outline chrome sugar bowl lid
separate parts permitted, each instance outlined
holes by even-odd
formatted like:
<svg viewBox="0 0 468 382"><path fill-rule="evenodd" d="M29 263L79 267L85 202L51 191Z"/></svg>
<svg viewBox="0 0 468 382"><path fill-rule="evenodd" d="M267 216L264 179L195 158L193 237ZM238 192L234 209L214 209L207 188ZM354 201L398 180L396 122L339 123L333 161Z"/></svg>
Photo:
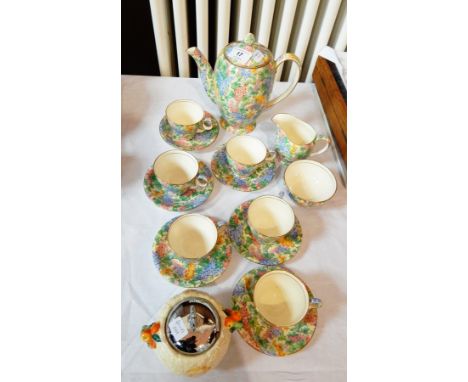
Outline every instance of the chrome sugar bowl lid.
<svg viewBox="0 0 468 382"><path fill-rule="evenodd" d="M181 301L170 310L166 321L165 332L170 345L177 351L186 355L197 355L207 351L216 343L220 335L221 327L221 321L218 313L215 307L207 300L203 298L194 296L188 297Z"/></svg>

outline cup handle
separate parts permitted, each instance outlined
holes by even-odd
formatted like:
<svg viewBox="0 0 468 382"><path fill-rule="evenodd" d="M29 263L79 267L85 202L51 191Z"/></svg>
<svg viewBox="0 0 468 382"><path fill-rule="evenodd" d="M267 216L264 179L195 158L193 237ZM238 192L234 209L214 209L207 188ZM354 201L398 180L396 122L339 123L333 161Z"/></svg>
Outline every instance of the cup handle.
<svg viewBox="0 0 468 382"><path fill-rule="evenodd" d="M314 146L317 141L323 141L327 143L319 150L309 154L309 157L313 157L317 155L321 154L327 150L331 142L330 138L326 136L320 135L319 135L314 142Z"/></svg>
<svg viewBox="0 0 468 382"><path fill-rule="evenodd" d="M310 305L314 306L312 307L318 308L322 307L322 303L321 299L313 297L310 300Z"/></svg>
<svg viewBox="0 0 468 382"><path fill-rule="evenodd" d="M202 132L211 130L213 127L213 122L211 117L205 117L202 122L202 126L198 129L197 128L197 132Z"/></svg>
<svg viewBox="0 0 468 382"><path fill-rule="evenodd" d="M160 327L160 322L153 322L152 324L146 325L143 326L140 333L140 337L144 343L145 342L151 349L156 349L157 347L157 342L161 343L162 341L158 333L159 333Z"/></svg>
<svg viewBox="0 0 468 382"><path fill-rule="evenodd" d="M197 188L201 189L205 188L208 184L208 179L203 175L199 175L196 179L195 181L196 185Z"/></svg>
<svg viewBox="0 0 468 382"><path fill-rule="evenodd" d="M277 154L275 150L271 151L268 151L267 155L266 156L265 160L269 162L271 161L275 161L276 163Z"/></svg>

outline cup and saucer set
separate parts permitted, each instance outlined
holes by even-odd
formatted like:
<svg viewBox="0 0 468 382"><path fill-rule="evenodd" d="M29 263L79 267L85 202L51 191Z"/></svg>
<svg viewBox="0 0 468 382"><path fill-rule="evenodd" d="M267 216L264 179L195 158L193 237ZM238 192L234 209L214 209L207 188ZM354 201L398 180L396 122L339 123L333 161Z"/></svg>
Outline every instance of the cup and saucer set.
<svg viewBox="0 0 468 382"><path fill-rule="evenodd" d="M204 203L208 198L212 191L214 186L214 182L212 174L208 166L202 161L197 160L193 155L182 150L174 149L163 153L156 158L151 168L147 170L144 179L144 187L146 195L158 206L165 209L175 211L184 211L193 209Z"/></svg>
<svg viewBox="0 0 468 382"><path fill-rule="evenodd" d="M267 186L274 178L277 166L276 161L276 151L269 151L264 143L257 138L250 136L241 135L233 137L224 145L216 151L211 162L211 167L213 174L220 182L237 190L247 192L259 190Z"/></svg>
<svg viewBox="0 0 468 382"><path fill-rule="evenodd" d="M203 110L201 106L190 100L177 100L168 105L165 115L160 122L159 127L159 133L163 140L170 145L183 150L188 151L201 150L211 145L216 139L219 133L219 125L216 119L208 112Z"/></svg>
<svg viewBox="0 0 468 382"><path fill-rule="evenodd" d="M158 206L165 209L175 211L185 211L193 209L204 203L212 192L214 185L214 180L210 169L203 161L199 161L187 151L200 150L212 144L216 139L219 132L218 122L210 113L206 112L196 102L188 100L177 100L168 105L164 116L160 123L160 134L164 141L177 148L165 152L157 157L152 166L146 173L144 179L144 187L146 195Z"/></svg>
<svg viewBox="0 0 468 382"><path fill-rule="evenodd" d="M175 374L194 376L205 373L218 365L226 354L233 332L237 331L242 339L255 350L270 356L288 356L304 349L311 341L315 332L321 300L315 296L309 286L296 275L284 267L283 263L293 258L299 251L302 241L302 229L290 205L282 199L272 195L263 195L246 202L236 209L227 222L197 213L184 214L165 223L155 237L152 249L154 262L162 278L174 284L188 289L173 297L163 305L155 316L155 321L143 326L141 330L141 338L155 353L163 364ZM225 308L211 295L194 289L212 284L226 271L232 257L233 247L246 259L262 265L242 275L234 286L232 294L232 306Z"/></svg>
<svg viewBox="0 0 468 382"><path fill-rule="evenodd" d="M175 285L188 289L173 297L160 308L155 320L141 329L141 339L156 353L163 364L175 374L194 376L206 373L219 363L228 349L232 332L237 331L246 343L256 350L271 356L287 356L302 350L311 340L317 324L317 312L322 303L301 279L282 265L299 253L303 237L302 227L291 206L285 199L271 195L262 195L237 205L226 222L200 213L186 213L164 223L155 236L152 248L153 261L162 278ZM269 101L277 66L289 59L300 67L300 61L295 55L287 53L275 61L267 48L257 42L251 33L244 40L229 44L218 57L214 71L198 48L190 48L187 52L195 59L207 94L220 108L220 121L192 100L177 100L169 104L159 125L161 139L175 148L159 155L145 174L144 187L146 195L156 206L173 211L187 211L198 207L207 201L213 189L215 177L220 183L236 190L246 192L261 190L273 181L280 166L285 166L283 181L286 192L295 204L302 207L318 206L330 200L337 191L337 181L329 168L309 158L324 152L330 144L330 138L318 134L312 126L290 114L276 114L271 120L276 126L274 150L270 150L260 139L245 134L254 130L258 114L290 95L299 78L299 69L286 93ZM215 298L194 288L204 287L215 282L229 266L234 248L244 259L261 265L244 274L235 285L232 294L232 306L223 308ZM213 144L219 135L219 126L236 135L214 151L210 166L194 157L189 151L202 150ZM321 149L314 150L318 142L324 143Z"/></svg>
<svg viewBox="0 0 468 382"><path fill-rule="evenodd" d="M191 376L202 374L214 368L224 356L229 345L232 332L237 331L243 340L255 350L271 356L288 356L301 350L309 344L315 332L320 301L300 278L282 266L297 255L301 247L303 234L301 225L289 203L277 196L262 195L236 206L227 222L198 213L188 213L174 218L164 224L157 233L152 246L153 261L162 278L171 283L184 288L199 288L212 284L226 271L235 250L244 258L261 265L242 276L235 285L232 294L232 307L223 309L217 300L208 294L191 289L175 296L162 306L155 322L142 326L141 337L150 348L154 349L161 362L174 373ZM283 182L289 196L297 205L308 207L323 204L334 196L337 186L336 179L328 168L310 159L313 144L319 140L328 141L317 135L310 125L292 116L278 115L272 119L278 126L274 151L270 151L259 139L249 136L235 136L215 152L210 167L185 150L173 149L160 154L145 175L144 185L147 196L159 207L175 211L187 211L203 204L209 197L214 185L214 178L226 185L243 192L259 190L271 182L279 165L286 165ZM304 144L300 139L310 141Z"/></svg>
<svg viewBox="0 0 468 382"><path fill-rule="evenodd" d="M259 264L271 266L281 264L293 258L299 251L302 241L302 228L290 205L281 198L270 195L265 195L243 203L235 209L229 220L229 233L237 252L246 259Z"/></svg>

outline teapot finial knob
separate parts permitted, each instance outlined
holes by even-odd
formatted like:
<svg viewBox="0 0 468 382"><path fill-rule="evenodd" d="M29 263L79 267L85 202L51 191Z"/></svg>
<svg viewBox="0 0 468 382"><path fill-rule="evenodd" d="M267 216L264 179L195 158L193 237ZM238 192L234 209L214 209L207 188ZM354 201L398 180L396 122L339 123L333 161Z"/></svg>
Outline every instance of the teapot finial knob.
<svg viewBox="0 0 468 382"><path fill-rule="evenodd" d="M250 33L248 33L244 39L244 42L249 45L253 44L255 42L255 38L254 34Z"/></svg>

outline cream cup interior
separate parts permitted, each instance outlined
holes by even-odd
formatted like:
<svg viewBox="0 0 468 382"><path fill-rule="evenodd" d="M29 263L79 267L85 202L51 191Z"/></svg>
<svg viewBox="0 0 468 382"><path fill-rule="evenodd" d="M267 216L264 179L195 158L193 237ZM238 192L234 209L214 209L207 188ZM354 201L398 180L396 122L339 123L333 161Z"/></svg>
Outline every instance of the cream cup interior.
<svg viewBox="0 0 468 382"><path fill-rule="evenodd" d="M291 207L282 199L272 196L263 196L254 200L250 205L247 212L249 225L257 232L268 237L278 237L286 234L293 228L295 220L295 216Z"/></svg>
<svg viewBox="0 0 468 382"><path fill-rule="evenodd" d="M236 136L228 141L226 148L228 155L235 161L245 165L253 165L257 164L261 162L265 159L267 152L265 145L258 139L250 136Z"/></svg>
<svg viewBox="0 0 468 382"><path fill-rule="evenodd" d="M155 162L153 168L156 177L164 182L171 184L183 184L193 179L198 172L198 162L193 156L180 150L170 150L160 155Z"/></svg>
<svg viewBox="0 0 468 382"><path fill-rule="evenodd" d="M290 191L297 196L308 201L319 202L325 201L331 198L335 193L337 186L335 178L329 169L317 162L309 160L298 160L289 165L285 172L285 182Z"/></svg>
<svg viewBox="0 0 468 382"><path fill-rule="evenodd" d="M260 277L255 286L254 291L254 301L257 311L272 324L279 326L288 326L293 325L303 319L307 312L309 307L309 298L308 293L303 283L296 277L288 272L279 270L269 272Z"/></svg>
<svg viewBox="0 0 468 382"><path fill-rule="evenodd" d="M209 253L214 247L217 241L218 232L216 226L212 220L204 215L196 214L190 214L179 217L170 225L168 233L168 239L169 245L174 251L179 256L192 259L201 257Z"/></svg>
<svg viewBox="0 0 468 382"><path fill-rule="evenodd" d="M192 101L186 100L178 100L173 102L167 107L166 111L166 115L168 120L177 124L184 125L191 125L201 121L204 114L203 110L200 105Z"/></svg>
<svg viewBox="0 0 468 382"><path fill-rule="evenodd" d="M316 133L314 129L310 125L303 121L293 116L286 114L278 114L273 117L273 121L286 135L289 140L294 143L298 145L303 145L311 143L316 138Z"/></svg>

